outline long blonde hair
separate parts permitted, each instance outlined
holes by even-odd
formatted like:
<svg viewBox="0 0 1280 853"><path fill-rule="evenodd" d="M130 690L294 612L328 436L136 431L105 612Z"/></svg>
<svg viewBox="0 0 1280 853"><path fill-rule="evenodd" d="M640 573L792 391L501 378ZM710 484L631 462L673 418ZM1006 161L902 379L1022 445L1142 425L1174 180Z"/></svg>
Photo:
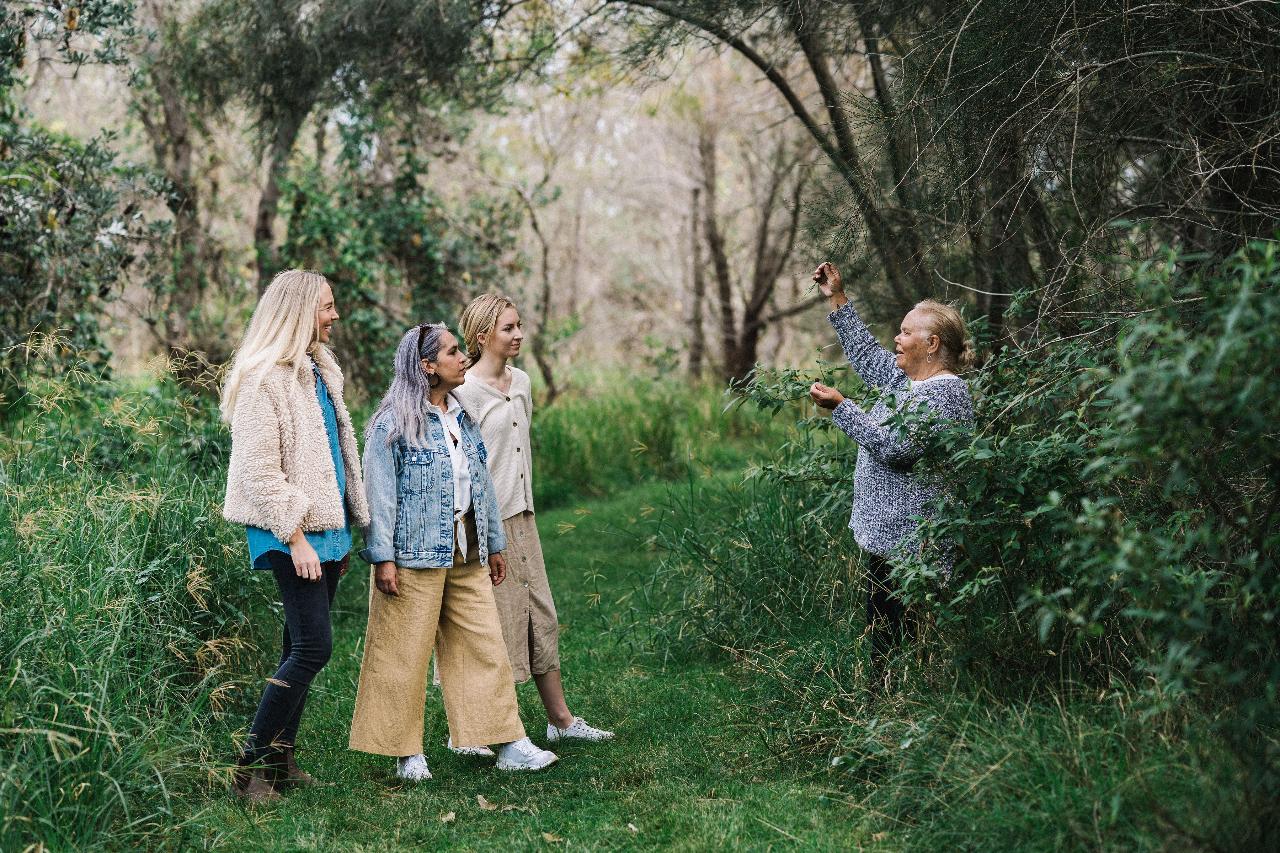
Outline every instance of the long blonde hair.
<svg viewBox="0 0 1280 853"><path fill-rule="evenodd" d="M463 336L464 345L473 363L477 362L484 349L478 341L479 334L491 335L496 328L500 315L509 307L516 307L509 298L497 294L487 293L473 299L463 311L459 321L460 330Z"/></svg>
<svg viewBox="0 0 1280 853"><path fill-rule="evenodd" d="M289 269L277 274L261 296L244 335L235 353L223 386L220 409L223 420L230 425L241 388L247 377L260 373L262 368L279 364L298 366L317 343L316 313L323 287L329 282L322 274L305 270Z"/></svg>

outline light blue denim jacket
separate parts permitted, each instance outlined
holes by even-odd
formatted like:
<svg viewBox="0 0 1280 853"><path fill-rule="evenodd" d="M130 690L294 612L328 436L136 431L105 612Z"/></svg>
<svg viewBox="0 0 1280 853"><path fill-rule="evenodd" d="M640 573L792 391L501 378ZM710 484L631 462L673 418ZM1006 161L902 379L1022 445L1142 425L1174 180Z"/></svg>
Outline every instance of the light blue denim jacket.
<svg viewBox="0 0 1280 853"><path fill-rule="evenodd" d="M359 555L372 564L393 560L399 566L407 568L446 568L452 566L455 545L453 520L454 488L451 463L439 414L429 411L425 446L410 446L403 437L387 445L388 424L382 420L376 423L363 455L364 482L372 519L365 533L366 546ZM486 466L488 456L478 429L464 412L459 414L463 449L468 460L480 558L487 566L489 554L505 550L506 542L493 484Z"/></svg>

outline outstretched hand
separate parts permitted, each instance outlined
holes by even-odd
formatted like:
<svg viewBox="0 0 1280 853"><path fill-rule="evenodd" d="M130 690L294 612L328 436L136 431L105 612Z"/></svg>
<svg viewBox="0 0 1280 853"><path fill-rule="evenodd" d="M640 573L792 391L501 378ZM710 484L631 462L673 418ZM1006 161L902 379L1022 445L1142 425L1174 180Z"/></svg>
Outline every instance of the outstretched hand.
<svg viewBox="0 0 1280 853"><path fill-rule="evenodd" d="M836 389L818 382L814 382L809 391L811 399L819 406L825 409L832 410L845 400L844 396Z"/></svg>
<svg viewBox="0 0 1280 853"><path fill-rule="evenodd" d="M824 262L817 267L812 276L813 281L817 283L822 294L828 298L843 296L844 291L840 274L836 267L829 262Z"/></svg>

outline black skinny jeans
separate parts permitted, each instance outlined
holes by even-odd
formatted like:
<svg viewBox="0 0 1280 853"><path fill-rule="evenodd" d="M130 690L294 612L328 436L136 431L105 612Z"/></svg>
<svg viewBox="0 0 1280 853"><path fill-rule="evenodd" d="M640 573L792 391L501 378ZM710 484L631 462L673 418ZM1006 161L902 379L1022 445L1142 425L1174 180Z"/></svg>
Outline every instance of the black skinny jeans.
<svg viewBox="0 0 1280 853"><path fill-rule="evenodd" d="M244 765L258 763L270 755L280 746L290 746L294 744L312 678L327 664L332 652L332 634L330 612L342 570L343 561L322 562L322 578L317 581L306 580L297 575L290 555L279 551L270 551L270 567L278 586L285 617L281 658L278 669L264 690L240 762Z"/></svg>
<svg viewBox="0 0 1280 853"><path fill-rule="evenodd" d="M892 566L885 558L869 553L868 570L868 591L866 617L871 634L871 658L873 667L878 673L882 671L884 662L907 635L914 634L914 623L901 600L893 593L889 578Z"/></svg>

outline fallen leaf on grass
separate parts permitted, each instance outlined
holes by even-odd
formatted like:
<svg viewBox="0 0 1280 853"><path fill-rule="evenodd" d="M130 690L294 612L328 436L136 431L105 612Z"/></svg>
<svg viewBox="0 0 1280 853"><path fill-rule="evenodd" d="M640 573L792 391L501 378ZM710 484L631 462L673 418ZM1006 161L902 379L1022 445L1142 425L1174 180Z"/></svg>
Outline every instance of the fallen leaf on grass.
<svg viewBox="0 0 1280 853"><path fill-rule="evenodd" d="M555 843L564 841L563 838L553 833L544 831L542 834L542 838L549 843Z"/></svg>
<svg viewBox="0 0 1280 853"><path fill-rule="evenodd" d="M483 810L490 811L497 810L498 806L490 802L482 795L477 794L476 798L477 804Z"/></svg>
<svg viewBox="0 0 1280 853"><path fill-rule="evenodd" d="M626 828L633 834L638 834L639 830L634 823L627 823Z"/></svg>
<svg viewBox="0 0 1280 853"><path fill-rule="evenodd" d="M453 810L439 816L442 823L453 823L456 819L456 814Z"/></svg>
<svg viewBox="0 0 1280 853"><path fill-rule="evenodd" d="M501 807L501 812L519 811L529 813L533 813L533 809L528 806L505 805Z"/></svg>

